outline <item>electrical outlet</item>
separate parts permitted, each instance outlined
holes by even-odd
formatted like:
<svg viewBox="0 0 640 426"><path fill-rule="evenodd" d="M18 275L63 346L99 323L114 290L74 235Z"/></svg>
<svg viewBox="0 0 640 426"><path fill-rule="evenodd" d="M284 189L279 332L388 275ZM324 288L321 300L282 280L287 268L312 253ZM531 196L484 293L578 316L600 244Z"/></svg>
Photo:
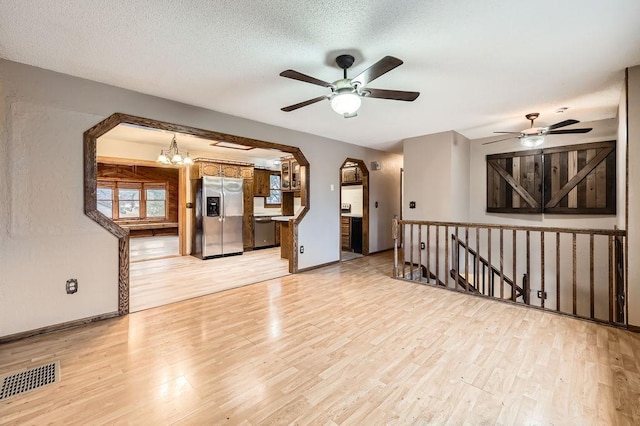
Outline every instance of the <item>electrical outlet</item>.
<svg viewBox="0 0 640 426"><path fill-rule="evenodd" d="M68 294L72 294L77 292L78 290L78 280L74 278L66 280L66 293Z"/></svg>
<svg viewBox="0 0 640 426"><path fill-rule="evenodd" d="M537 297L540 299L547 299L547 294L545 291L544 293L540 290L538 290L537 293Z"/></svg>
<svg viewBox="0 0 640 426"><path fill-rule="evenodd" d="M375 208L378 208L379 203L377 202L379 201L375 201Z"/></svg>
<svg viewBox="0 0 640 426"><path fill-rule="evenodd" d="M304 252L304 246L300 246L300 253L303 254Z"/></svg>
<svg viewBox="0 0 640 426"><path fill-rule="evenodd" d="M412 208L416 208L416 202L414 201L410 201L409 206L409 208L414 209Z"/></svg>
<svg viewBox="0 0 640 426"><path fill-rule="evenodd" d="M421 250L425 250L426 248L425 242L421 242L420 245Z"/></svg>

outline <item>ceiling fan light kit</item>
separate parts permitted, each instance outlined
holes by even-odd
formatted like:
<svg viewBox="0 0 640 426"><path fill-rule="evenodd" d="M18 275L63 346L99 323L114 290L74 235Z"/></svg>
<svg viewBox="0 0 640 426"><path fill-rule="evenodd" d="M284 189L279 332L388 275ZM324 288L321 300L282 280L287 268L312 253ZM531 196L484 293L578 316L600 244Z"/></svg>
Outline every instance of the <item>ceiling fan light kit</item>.
<svg viewBox="0 0 640 426"><path fill-rule="evenodd" d="M532 135L534 136L528 136L521 138L521 143L523 146L530 147L536 147L542 145L544 142L544 136L536 135Z"/></svg>
<svg viewBox="0 0 640 426"><path fill-rule="evenodd" d="M351 92L345 93L338 93L334 95L331 99L331 106L334 111L339 114L344 115L348 115L355 114L361 106L361 100L360 96L355 93Z"/></svg>
<svg viewBox="0 0 640 426"><path fill-rule="evenodd" d="M579 121L577 120L570 119L559 122L546 127L534 127L534 121L539 117L539 113L529 113L524 117L531 122L530 128L517 132L495 132L493 133L511 134L513 135L509 137L493 141L483 143L483 145L492 144L514 138L517 138L524 147L536 147L543 144L547 135L562 134L579 134L591 132L592 128L565 129L557 130L557 129L579 123Z"/></svg>
<svg viewBox="0 0 640 426"><path fill-rule="evenodd" d="M336 63L343 71L343 78L331 83L326 82L293 70L287 70L280 73L281 76L329 88L331 89L331 94L318 97L282 108L283 112L289 112L325 99L329 99L332 109L337 113L349 118L357 116L357 112L361 105L363 97L409 101L413 101L419 96L420 92L412 92L376 89L364 89L365 85L402 64L401 60L388 55L352 79L347 78L347 69L353 65L355 58L350 55L339 55L336 59Z"/></svg>

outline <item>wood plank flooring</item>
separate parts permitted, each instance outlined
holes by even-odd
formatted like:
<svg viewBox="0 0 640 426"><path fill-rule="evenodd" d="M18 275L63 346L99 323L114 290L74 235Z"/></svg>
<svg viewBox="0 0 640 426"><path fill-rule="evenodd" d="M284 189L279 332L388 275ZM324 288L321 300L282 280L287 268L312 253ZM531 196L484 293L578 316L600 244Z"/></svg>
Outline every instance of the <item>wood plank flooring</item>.
<svg viewBox="0 0 640 426"><path fill-rule="evenodd" d="M136 262L173 256L179 256L179 236L165 235L167 236L140 237L130 238L130 262Z"/></svg>
<svg viewBox="0 0 640 426"><path fill-rule="evenodd" d="M130 267L130 311L134 312L175 302L205 295L288 275L288 260L280 258L280 247L245 252L241 255L203 260L192 256L182 256L132 263Z"/></svg>
<svg viewBox="0 0 640 426"><path fill-rule="evenodd" d="M344 425L407 424L640 424L640 335L557 315L389 278L392 261L388 252L148 310L70 330L0 345L0 374L60 359L62 379L59 383L0 402L0 423L15 424L301 424Z"/></svg>

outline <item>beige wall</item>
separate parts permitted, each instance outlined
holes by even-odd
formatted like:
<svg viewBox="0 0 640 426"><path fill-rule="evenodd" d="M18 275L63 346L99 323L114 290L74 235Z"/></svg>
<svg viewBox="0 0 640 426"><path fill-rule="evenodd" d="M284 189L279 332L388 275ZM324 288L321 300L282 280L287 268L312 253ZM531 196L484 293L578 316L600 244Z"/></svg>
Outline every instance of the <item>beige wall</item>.
<svg viewBox="0 0 640 426"><path fill-rule="evenodd" d="M399 156L264 124L36 68L0 60L0 282L0 336L116 311L117 303L118 244L116 238L85 216L83 210L82 133L112 113L119 112L185 125L300 147L311 164L310 211L299 227L299 244L305 246L305 252L299 256L299 267L303 268L339 260L339 219L340 166L347 157L380 162L383 169L371 172L371 192L370 251L391 248L390 219L399 212L399 172L403 159ZM67 278L79 279L79 292L68 296L63 288Z"/></svg>

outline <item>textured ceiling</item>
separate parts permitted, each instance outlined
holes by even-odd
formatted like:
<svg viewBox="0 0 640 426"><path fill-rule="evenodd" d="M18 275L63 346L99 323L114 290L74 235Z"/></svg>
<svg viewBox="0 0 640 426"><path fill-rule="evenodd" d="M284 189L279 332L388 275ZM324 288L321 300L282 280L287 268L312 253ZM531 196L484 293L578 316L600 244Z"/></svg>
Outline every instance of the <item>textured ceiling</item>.
<svg viewBox="0 0 640 426"><path fill-rule="evenodd" d="M552 112L558 107L571 107L562 119L592 120L616 116L624 67L640 64L640 1L636 0L483 0L306 1L174 0L66 0L0 0L0 57L263 122L375 148L391 149L399 139L454 129L470 138L488 137L495 130L520 130L528 125L523 114L534 111L542 113L538 126L560 121ZM350 51L356 58L351 77L386 55L396 56L406 63L373 82L370 87L422 92L414 103L365 98L357 119L345 119L333 112L326 100L287 114L279 108L327 93L327 89L277 76L282 71L290 68L330 82L340 78L340 71L333 63L336 54Z"/></svg>

